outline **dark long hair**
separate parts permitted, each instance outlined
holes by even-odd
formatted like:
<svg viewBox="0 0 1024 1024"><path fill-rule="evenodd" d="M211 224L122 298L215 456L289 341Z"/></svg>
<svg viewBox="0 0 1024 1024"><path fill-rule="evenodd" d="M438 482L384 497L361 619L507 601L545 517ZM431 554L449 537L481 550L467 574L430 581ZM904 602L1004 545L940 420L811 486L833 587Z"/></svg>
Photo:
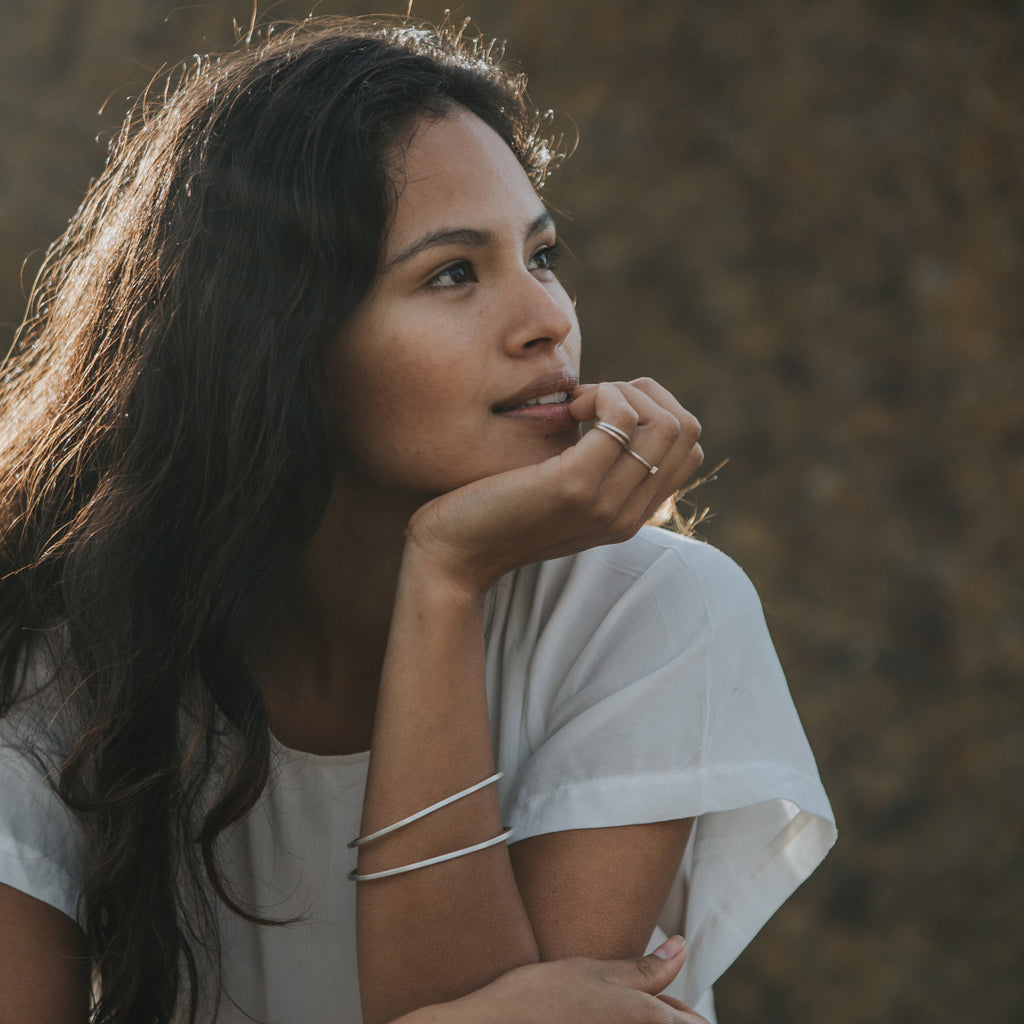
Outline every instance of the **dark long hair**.
<svg viewBox="0 0 1024 1024"><path fill-rule="evenodd" d="M248 661L255 639L274 614L274 602L323 514L334 476L336 445L321 389L325 348L372 284L394 196L387 154L419 118L467 107L498 132L539 186L548 156L519 77L502 70L496 52L480 41L391 21L381 24L318 19L270 30L228 52L176 70L137 105L114 143L106 169L43 264L0 389L0 715L29 702L26 666L47 650L46 687L69 745L59 759L58 792L80 821L86 845L79 913L99 982L92 1013L95 1024L164 1024L183 1006L194 1022L205 950L217 951L209 889L241 915L265 923L256 909L237 905L217 868L217 838L255 804L269 775L269 736L264 701Z"/></svg>

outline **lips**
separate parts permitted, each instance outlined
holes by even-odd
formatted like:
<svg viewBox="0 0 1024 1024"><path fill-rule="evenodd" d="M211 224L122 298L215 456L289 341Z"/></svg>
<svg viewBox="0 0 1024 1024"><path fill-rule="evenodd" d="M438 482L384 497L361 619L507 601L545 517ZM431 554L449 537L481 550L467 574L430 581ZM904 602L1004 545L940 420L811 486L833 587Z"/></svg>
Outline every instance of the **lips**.
<svg viewBox="0 0 1024 1024"><path fill-rule="evenodd" d="M530 407L563 403L569 401L570 396L568 392L555 392L549 395L545 395L525 401L514 406L507 410L500 411L513 411Z"/></svg>
<svg viewBox="0 0 1024 1024"><path fill-rule="evenodd" d="M568 369L564 369L542 376L520 391L500 401L493 406L493 411L497 413L507 412L540 406L562 404L570 401L572 392L578 384L578 379L575 373Z"/></svg>

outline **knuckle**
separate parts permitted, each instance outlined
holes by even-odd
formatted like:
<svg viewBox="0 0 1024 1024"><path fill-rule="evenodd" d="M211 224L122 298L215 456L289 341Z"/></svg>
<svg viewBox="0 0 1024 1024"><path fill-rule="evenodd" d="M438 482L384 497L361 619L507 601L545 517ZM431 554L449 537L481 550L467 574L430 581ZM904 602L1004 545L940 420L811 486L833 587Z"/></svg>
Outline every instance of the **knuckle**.
<svg viewBox="0 0 1024 1024"><path fill-rule="evenodd" d="M571 477L565 481L562 490L562 503L567 511L574 511L582 506L586 505L592 496L592 489L589 482L579 477Z"/></svg>
<svg viewBox="0 0 1024 1024"><path fill-rule="evenodd" d="M634 523L628 527L613 534L609 542L614 544L623 543L633 538L639 530L641 524Z"/></svg>
<svg viewBox="0 0 1024 1024"><path fill-rule="evenodd" d="M669 1006L659 1000L654 999L656 1006L650 1019L650 1024L675 1024L678 1020L678 1014Z"/></svg>
<svg viewBox="0 0 1024 1024"><path fill-rule="evenodd" d="M646 1015L644 1019L645 1024L675 1024L679 1019L678 1013L665 1002L652 995L646 1005Z"/></svg>
<svg viewBox="0 0 1024 1024"><path fill-rule="evenodd" d="M624 422L618 425L628 433L630 433L639 425L639 414L632 407L628 406L622 410L620 415Z"/></svg>
<svg viewBox="0 0 1024 1024"><path fill-rule="evenodd" d="M643 957L631 958L630 962L636 971L645 979L649 978L653 973L654 968L649 958Z"/></svg>
<svg viewBox="0 0 1024 1024"><path fill-rule="evenodd" d="M645 393L649 393L658 387L657 382L652 378L648 376L642 376L631 381L630 384Z"/></svg>
<svg viewBox="0 0 1024 1024"><path fill-rule="evenodd" d="M615 535L617 542L625 541L636 535L646 520L646 516L642 514L638 516L634 510L622 519ZM644 960L645 969L649 971L649 965Z"/></svg>
<svg viewBox="0 0 1024 1024"><path fill-rule="evenodd" d="M593 502L591 509L591 516L597 525L606 528L613 525L620 510L620 503L603 494Z"/></svg>
<svg viewBox="0 0 1024 1024"><path fill-rule="evenodd" d="M682 425L677 417L670 412L663 410L659 415L654 425L656 436L660 441L670 443L674 442L680 436L682 429Z"/></svg>

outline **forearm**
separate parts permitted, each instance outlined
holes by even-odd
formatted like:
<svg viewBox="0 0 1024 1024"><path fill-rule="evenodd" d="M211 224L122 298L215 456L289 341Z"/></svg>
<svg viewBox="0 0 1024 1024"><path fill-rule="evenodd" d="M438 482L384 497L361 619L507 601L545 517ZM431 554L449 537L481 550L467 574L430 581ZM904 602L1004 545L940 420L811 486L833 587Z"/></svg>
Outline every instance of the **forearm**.
<svg viewBox="0 0 1024 1024"><path fill-rule="evenodd" d="M553 963L531 965L509 972L481 990L447 1003L425 1007L395 1020L391 1024L552 1024L624 1024L707 1024L706 1020L684 1004L667 996L655 997L676 977L685 956L685 944L676 936L646 957L623 960L568 959Z"/></svg>
<svg viewBox="0 0 1024 1024"><path fill-rule="evenodd" d="M661 468L657 476L621 455L622 448L595 430L554 458L475 481L423 505L410 521L377 705L363 825L364 836L491 775L494 765L484 677L483 598L486 587L515 567L630 537L700 463L699 426L663 389L649 381L577 389L571 408L574 419L613 422ZM479 988L517 965L538 961L538 944L503 843L454 861L360 885L357 920L361 988L365 1018L374 1024L431 1003L455 999ZM370 873L421 860L499 835L502 829L494 787L489 787L363 848L359 870ZM529 905L549 907L548 918L559 917L560 895L542 878ZM571 833L544 857L580 867ZM548 948L586 950L592 942L564 941L549 927ZM624 865L602 858L601 875L617 878ZM624 866L642 877L644 867L631 859ZM617 930L617 914L606 927Z"/></svg>
<svg viewBox="0 0 1024 1024"><path fill-rule="evenodd" d="M494 766L484 678L483 597L431 571L412 554L403 567L380 687L362 828L364 836L492 775ZM505 843L455 860L381 880L360 883L357 901L357 936L364 1017L368 1022L385 1021L424 1005L453 999L483 986L512 967L537 960L537 946L513 876ZM466 847L499 834L503 830L494 786L490 786L360 849L360 873L376 872Z"/></svg>

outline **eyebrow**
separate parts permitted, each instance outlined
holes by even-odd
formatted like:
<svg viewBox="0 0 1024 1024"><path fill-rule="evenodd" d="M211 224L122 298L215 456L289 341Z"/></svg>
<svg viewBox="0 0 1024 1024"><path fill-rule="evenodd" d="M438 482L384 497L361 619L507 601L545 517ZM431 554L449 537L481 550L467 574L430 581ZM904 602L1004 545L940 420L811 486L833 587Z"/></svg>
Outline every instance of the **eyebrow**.
<svg viewBox="0 0 1024 1024"><path fill-rule="evenodd" d="M488 229L464 228L436 230L421 237L399 252L388 261L384 269L389 270L411 259L426 250L447 245L460 245L472 248L483 247L496 244L496 234ZM555 224L549 211L545 210L530 222L525 237L529 239L543 232Z"/></svg>

